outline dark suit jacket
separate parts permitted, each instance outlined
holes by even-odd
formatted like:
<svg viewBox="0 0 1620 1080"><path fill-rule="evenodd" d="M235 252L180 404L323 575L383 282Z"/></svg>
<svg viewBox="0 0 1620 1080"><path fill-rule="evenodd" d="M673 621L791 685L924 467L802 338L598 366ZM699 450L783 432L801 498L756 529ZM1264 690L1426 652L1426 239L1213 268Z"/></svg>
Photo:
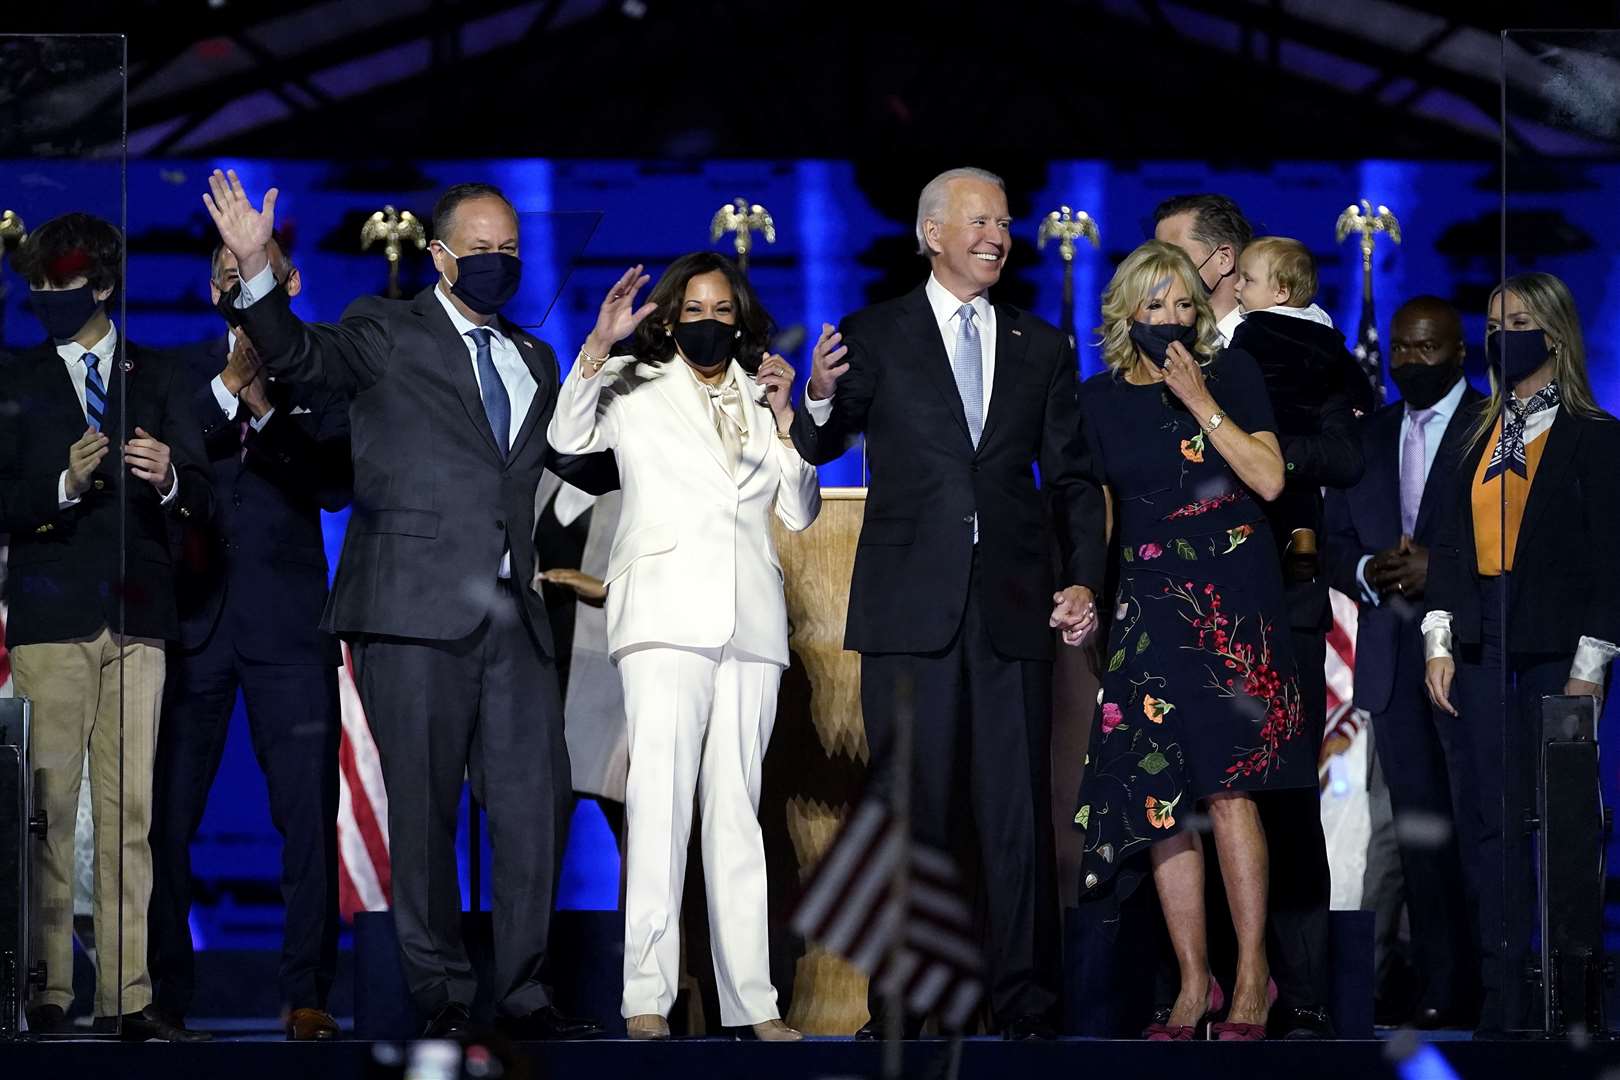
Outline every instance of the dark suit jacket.
<svg viewBox="0 0 1620 1080"><path fill-rule="evenodd" d="M328 595L328 573L320 511L338 511L349 503L352 486L347 402L335 393L271 381L267 389L274 411L262 430L248 429L244 445L240 423L250 417L244 405L235 419L223 414L210 386L227 361L227 338L220 337L175 351L183 366L207 454L218 505L214 521L205 524L177 523L179 558L177 582L182 628L181 645L191 650L204 644L224 619L231 623L231 639L241 655L262 663L339 665L337 640L319 628Z"/></svg>
<svg viewBox="0 0 1620 1080"><path fill-rule="evenodd" d="M1508 577L1508 651L1520 657L1573 655L1582 634L1620 644L1620 562L1613 550L1620 528L1620 423L1606 413L1596 417L1574 415L1562 407L1544 438L1548 440L1525 507L1512 573ZM1446 493L1456 506L1431 555L1426 609L1451 611L1454 646L1467 647L1481 641L1481 592L1470 499L1473 478L1490 437L1468 448Z"/></svg>
<svg viewBox="0 0 1620 1080"><path fill-rule="evenodd" d="M996 363L989 410L978 450L973 447L948 357L925 292L920 288L901 298L864 309L843 321L849 369L839 381L830 419L819 428L801 407L791 432L804 458L819 465L840 456L856 435L865 432L870 483L851 587L845 648L872 653L925 653L945 648L955 634L964 610L973 549L973 515L978 514L981 600L991 641L1007 657L1042 660L1053 657L1053 633L1048 626L1054 583L1042 494L1048 499L1062 566L1062 585L1102 586L1104 504L1080 428L1075 357L1063 333L1029 313L998 303Z"/></svg>
<svg viewBox="0 0 1620 1080"><path fill-rule="evenodd" d="M1366 467L1361 481L1349 489L1328 491L1322 557L1331 585L1359 603L1354 704L1373 713L1384 712L1391 699L1400 634L1417 635L1422 605L1391 600L1375 605L1364 602L1356 571L1361 559L1398 546L1402 533L1400 498L1399 455L1404 402L1397 401L1364 418L1358 432ZM1425 485L1413 536L1415 543L1432 550L1437 538L1455 527L1449 519L1458 510L1453 491L1475 409L1484 396L1469 386L1445 429Z"/></svg>
<svg viewBox="0 0 1620 1080"><path fill-rule="evenodd" d="M1369 383L1344 346L1343 335L1333 327L1290 316L1261 311L1248 315L1233 336L1232 347L1253 354L1265 379L1277 421L1277 435L1285 464L1285 488L1278 498L1264 505L1281 556L1285 551L1294 528L1324 531L1322 487L1342 488L1356 483L1362 476L1363 462L1354 409L1370 410L1375 400ZM1331 626L1328 577L1320 572L1312 581L1287 581L1286 598L1292 628L1323 633Z"/></svg>
<svg viewBox="0 0 1620 1080"><path fill-rule="evenodd" d="M339 636L380 635L427 640L455 640L473 633L488 613L503 550L510 550L512 577L537 640L548 656L553 647L542 600L529 586L534 570L534 495L544 466L595 494L617 484L611 454L579 459L551 454L544 433L555 405L560 373L552 348L503 319L501 331L514 340L538 387L526 416L512 418L518 432L508 454L498 447L486 417L466 345L429 288L410 301L365 296L354 301L337 324L304 324L292 312L280 287L242 312L243 325L272 375L291 384L313 384L352 399L349 414L354 454L354 505L333 590L322 625Z"/></svg>
<svg viewBox="0 0 1620 1080"><path fill-rule="evenodd" d="M58 485L71 446L86 431L86 417L56 346L47 343L14 358L0 370L0 490L7 492L0 530L11 533L6 595L10 608L6 634L8 647L88 637L119 624L120 596L124 601L124 630L130 636L173 640L179 633L168 525L170 516L201 522L211 517L213 501L203 450L182 374L174 358L130 344L123 351L131 370L108 379L107 431L112 445L79 503L59 510ZM179 485L178 495L165 507L152 485L127 473L116 426L122 402L130 439L137 426L169 446ZM119 568L120 516L126 521L127 545L121 589ZM126 479L127 510L119 514L119 476Z"/></svg>

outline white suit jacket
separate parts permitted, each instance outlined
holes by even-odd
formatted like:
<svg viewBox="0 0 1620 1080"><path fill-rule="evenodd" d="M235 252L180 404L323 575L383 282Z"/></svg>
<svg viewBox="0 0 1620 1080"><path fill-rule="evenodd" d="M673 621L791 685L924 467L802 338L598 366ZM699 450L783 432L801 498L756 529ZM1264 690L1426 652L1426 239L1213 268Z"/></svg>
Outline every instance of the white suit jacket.
<svg viewBox="0 0 1620 1080"><path fill-rule="evenodd" d="M725 645L785 667L789 663L787 622L782 573L772 537L771 512L794 532L808 528L820 510L818 475L789 442L778 438L775 421L756 384L734 360L731 371L743 393L749 428L735 475L727 463L703 386L678 356L663 364L640 363L631 357L613 357L589 380L583 377L586 364L576 364L563 384L547 435L557 452L573 454L613 449L617 457L623 501L606 572L608 645L614 656L644 644L716 649Z"/></svg>

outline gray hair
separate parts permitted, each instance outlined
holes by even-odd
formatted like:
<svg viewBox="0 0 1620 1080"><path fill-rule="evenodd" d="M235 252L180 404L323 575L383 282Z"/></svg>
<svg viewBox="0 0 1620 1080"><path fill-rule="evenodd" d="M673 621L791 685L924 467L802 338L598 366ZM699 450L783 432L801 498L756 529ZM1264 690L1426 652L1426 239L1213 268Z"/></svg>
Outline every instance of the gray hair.
<svg viewBox="0 0 1620 1080"><path fill-rule="evenodd" d="M986 170L974 167L959 167L947 170L934 178L923 188L919 198L915 230L919 254L927 256L929 252L924 235L924 224L926 220L939 220L948 203L948 189L951 182L964 179L976 180L993 184L1005 192L1005 183L999 176Z"/></svg>

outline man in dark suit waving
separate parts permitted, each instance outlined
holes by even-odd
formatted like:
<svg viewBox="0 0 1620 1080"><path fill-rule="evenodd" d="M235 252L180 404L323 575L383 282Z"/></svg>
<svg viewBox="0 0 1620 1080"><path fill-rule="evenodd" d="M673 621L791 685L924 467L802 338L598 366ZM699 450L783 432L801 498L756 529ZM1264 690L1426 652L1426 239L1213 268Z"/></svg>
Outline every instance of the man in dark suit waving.
<svg viewBox="0 0 1620 1080"><path fill-rule="evenodd" d="M452 1037L467 1030L476 981L459 932L460 902L454 846L459 794L465 770L488 813L494 860L495 1003L506 1031L520 1039L595 1035L597 1025L561 1014L540 979L571 803L571 786L551 638L542 599L534 590L534 497L543 466L598 492L612 481L548 453L545 435L560 378L552 349L497 315L519 285L518 221L510 202L490 184L452 186L435 206L433 258L441 280L409 302L361 297L337 324L304 324L293 315L268 266L276 189L255 210L236 177L214 172L205 200L226 246L240 261L242 322L271 376L296 384L317 384L349 396L354 461L354 510L323 626L352 643L358 687L377 742L388 792L394 910L405 976L431 1036Z"/></svg>
<svg viewBox="0 0 1620 1080"><path fill-rule="evenodd" d="M986 298L1008 258L1011 241L1006 195L1001 179L979 169L954 169L930 181L920 197L916 239L932 270L924 287L848 317L840 334L826 325L813 353L813 372L791 433L805 459L820 464L838 457L856 434L865 433L871 478L851 588L845 647L862 652L862 707L879 791L908 763L895 761L896 689L909 686L915 706L910 817L918 840L948 848L957 826L971 824L981 852L989 912L991 1005L1005 1038L1050 1038L1057 942L1050 805L1050 715L1054 628L1076 645L1095 624L1093 592L1102 583L1104 502L1085 449L1076 401L1077 363L1066 336L1034 315ZM1062 565L1062 590L1055 591L1043 495L1048 503Z"/></svg>
<svg viewBox="0 0 1620 1080"><path fill-rule="evenodd" d="M338 911L336 836L340 718L337 677L340 655L336 640L319 627L329 580L320 513L348 506L352 483L347 402L333 391L268 380L233 308L221 306L231 326L224 335L175 352L181 362L219 503L214 521L179 529L177 581L182 635L170 653L158 747L152 837L155 877L150 923L151 961L157 1003L172 1022L181 1023L194 997L194 962L188 921L192 891L189 848L203 818L239 689L243 697L256 758L265 772L272 821L283 838L281 889L287 910L278 985L289 1039L334 1038L339 1028L325 1008L337 961ZM238 281L236 257L221 245L211 259L210 288L217 305ZM272 273L290 297L298 294L302 280L280 241L271 241Z"/></svg>
<svg viewBox="0 0 1620 1080"><path fill-rule="evenodd" d="M1411 930L1412 954L1419 981L1416 1023L1423 1028L1472 1024L1478 990L1464 895L1465 881L1454 825L1453 796L1458 777L1447 761L1458 761L1450 719L1436 713L1424 689L1424 643L1419 627L1428 573L1428 547L1444 530L1446 515L1457 513L1456 500L1444 496L1455 483L1480 395L1463 377L1463 329L1456 309L1437 297L1417 297L1402 305L1393 319L1390 341L1391 374L1403 398L1369 415L1359 428L1366 466L1361 482L1346 490L1330 489L1325 508L1326 562L1334 587L1359 601L1354 705L1371 713L1376 753L1388 787L1393 811L1405 826L1396 832Z"/></svg>

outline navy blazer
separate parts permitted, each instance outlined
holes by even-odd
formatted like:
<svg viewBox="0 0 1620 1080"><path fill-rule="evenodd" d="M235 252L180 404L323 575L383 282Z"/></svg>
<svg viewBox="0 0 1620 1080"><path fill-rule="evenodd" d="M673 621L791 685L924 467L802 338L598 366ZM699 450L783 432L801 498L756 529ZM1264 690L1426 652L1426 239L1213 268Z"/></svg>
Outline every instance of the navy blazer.
<svg viewBox="0 0 1620 1080"><path fill-rule="evenodd" d="M583 489L598 494L617 486L616 464L611 453L571 458L552 453L545 437L559 385L558 363L550 346L503 319L500 330L514 341L538 388L509 448L498 447L484 410L467 346L429 287L409 301L366 296L353 301L338 324L303 323L292 311L280 286L242 312L243 325L272 376L294 385L306 385L347 398L353 446L355 504L322 627L342 638L370 635L444 641L462 639L476 630L488 614L503 550L511 553L511 574L532 632L545 655L554 654L543 598L533 590L535 493L546 466Z"/></svg>
<svg viewBox="0 0 1620 1080"><path fill-rule="evenodd" d="M1541 460L1524 509L1512 572L1508 576L1507 650L1511 656L1528 659L1575 655L1581 635L1620 644L1620 560L1614 557L1613 546L1620 530L1620 424L1611 414L1578 415L1562 406L1546 434ZM1478 570L1471 502L1472 481L1490 441L1488 437L1468 447L1446 494L1455 504L1431 556L1425 609L1450 611L1455 650L1482 643L1481 577Z"/></svg>
<svg viewBox="0 0 1620 1080"><path fill-rule="evenodd" d="M175 532L178 546L177 585L184 649L198 649L225 620L238 653L262 663L339 665L337 641L319 627L328 592L328 573L320 511L338 511L349 504L353 481L346 400L336 393L270 381L267 392L275 411L261 430L248 429L244 440L241 423L250 417L244 405L234 418L223 413L210 385L227 363L227 340L224 336L174 351L181 361L206 451L217 502L215 520L206 524L178 523Z"/></svg>
<svg viewBox="0 0 1620 1080"><path fill-rule="evenodd" d="M818 465L839 457L858 434L866 434L869 488L850 589L845 649L864 652L928 653L948 646L965 610L977 514L982 601L988 633L997 650L1011 659L1052 660L1055 634L1047 625L1054 585L1083 585L1100 592L1104 571L1103 499L1081 428L1076 361L1068 337L1035 315L997 303L996 361L990 406L977 449L972 443L948 354L923 287L853 314L842 323L849 370L840 378L826 425L818 426L801 406L790 432L804 459ZM1054 581L1050 546L1055 531L1062 581Z"/></svg>
<svg viewBox="0 0 1620 1080"><path fill-rule="evenodd" d="M1399 477L1399 452L1405 403L1397 400L1364 418L1358 429L1366 468L1360 481L1350 488L1328 490L1324 515L1324 560L1332 586L1358 602L1359 608L1353 705L1374 713L1383 712L1390 704L1400 633L1417 635L1423 605L1394 598L1377 605L1365 603L1356 573L1360 559L1398 546L1402 534ZM1444 432L1425 485L1413 536L1415 543L1430 548L1433 571L1433 546L1446 531L1458 506L1453 495L1477 404L1484 396L1468 385Z"/></svg>
<svg viewBox="0 0 1620 1080"><path fill-rule="evenodd" d="M10 611L5 633L8 647L86 638L122 624L132 637L172 640L179 636L169 529L171 518L205 522L213 511L213 499L201 443L182 375L173 357L128 343L121 347L128 367L108 380L107 430L111 445L80 502L65 509L59 508L59 482L71 446L87 430L86 416L56 346L47 342L0 365L0 491L5 491L0 530L11 534L5 589ZM116 426L122 411L130 438L137 427L168 445L180 490L166 506L152 485L126 472ZM124 514L118 510L121 478L127 503ZM120 559L120 517L124 522L125 545Z"/></svg>

